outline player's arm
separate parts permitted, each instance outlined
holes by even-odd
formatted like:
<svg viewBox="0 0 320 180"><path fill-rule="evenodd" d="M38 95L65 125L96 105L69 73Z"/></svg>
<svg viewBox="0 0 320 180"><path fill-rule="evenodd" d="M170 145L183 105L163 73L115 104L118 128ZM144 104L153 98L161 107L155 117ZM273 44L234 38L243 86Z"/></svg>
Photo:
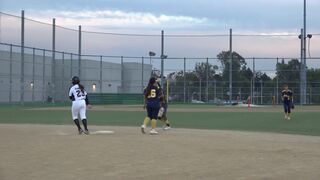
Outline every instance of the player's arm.
<svg viewBox="0 0 320 180"><path fill-rule="evenodd" d="M85 97L85 101L87 108L91 109L92 107L92 105L90 104L87 92L85 91L84 93Z"/></svg>
<svg viewBox="0 0 320 180"><path fill-rule="evenodd" d="M143 100L144 102L143 109L145 109L147 104L147 99L148 93L147 95L147 90L145 87L143 94Z"/></svg>
<svg viewBox="0 0 320 180"><path fill-rule="evenodd" d="M148 96L144 95L144 102L143 109L145 109L147 105L147 97Z"/></svg>
<svg viewBox="0 0 320 180"><path fill-rule="evenodd" d="M290 91L290 99L292 103L293 101L293 93L294 92Z"/></svg>
<svg viewBox="0 0 320 180"><path fill-rule="evenodd" d="M73 94L73 88L71 87L69 91L69 98L72 102L73 100L74 102L75 98Z"/></svg>
<svg viewBox="0 0 320 180"><path fill-rule="evenodd" d="M86 95L85 98L86 105L90 105L89 98L88 100L88 95Z"/></svg>

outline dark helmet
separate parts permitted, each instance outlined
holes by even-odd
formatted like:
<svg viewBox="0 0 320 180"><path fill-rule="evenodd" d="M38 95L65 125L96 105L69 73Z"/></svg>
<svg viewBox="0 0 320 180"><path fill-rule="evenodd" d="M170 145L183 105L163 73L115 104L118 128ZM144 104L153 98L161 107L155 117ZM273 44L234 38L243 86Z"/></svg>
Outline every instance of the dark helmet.
<svg viewBox="0 0 320 180"><path fill-rule="evenodd" d="M80 81L79 77L75 76L73 76L72 79L72 84L79 84L80 82Z"/></svg>

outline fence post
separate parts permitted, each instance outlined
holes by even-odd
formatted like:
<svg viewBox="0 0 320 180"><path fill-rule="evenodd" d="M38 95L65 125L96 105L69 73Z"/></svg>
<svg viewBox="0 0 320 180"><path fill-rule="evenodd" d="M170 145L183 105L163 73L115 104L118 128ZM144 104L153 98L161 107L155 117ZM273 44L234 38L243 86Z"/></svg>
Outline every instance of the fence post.
<svg viewBox="0 0 320 180"><path fill-rule="evenodd" d="M43 93L41 94L43 95L42 100L44 104L45 100L45 93L46 89L45 80L45 54L46 50L44 48L43 50L43 63L42 78L42 84L43 82L42 87L43 85L42 89Z"/></svg>
<svg viewBox="0 0 320 180"><path fill-rule="evenodd" d="M124 79L124 69L123 56L121 56L121 93L122 93L126 92L124 90L124 84L125 86Z"/></svg>
<svg viewBox="0 0 320 180"><path fill-rule="evenodd" d="M264 81L260 80L260 96L261 106L263 103L263 82Z"/></svg>
<svg viewBox="0 0 320 180"><path fill-rule="evenodd" d="M209 96L208 98L209 92L209 86L208 88L209 84L208 85L209 77L209 64L208 60L209 60L207 57L206 62L207 66L206 71L206 101L208 104L209 100Z"/></svg>
<svg viewBox="0 0 320 180"><path fill-rule="evenodd" d="M103 69L102 56L100 56L100 93L102 93L102 77Z"/></svg>
<svg viewBox="0 0 320 180"><path fill-rule="evenodd" d="M79 25L79 32L78 47L78 75L81 79L81 52L82 54L81 49L81 42L82 44L81 39L81 25Z"/></svg>
<svg viewBox="0 0 320 180"><path fill-rule="evenodd" d="M214 100L215 102L217 98L216 95L216 79L214 77Z"/></svg>
<svg viewBox="0 0 320 180"><path fill-rule="evenodd" d="M143 92L144 88L144 57L142 57L142 73L141 86L141 92ZM163 87L162 86L162 88L163 88Z"/></svg>
<svg viewBox="0 0 320 180"><path fill-rule="evenodd" d="M312 104L312 86L310 86L309 89L309 104Z"/></svg>
<svg viewBox="0 0 320 180"><path fill-rule="evenodd" d="M255 58L253 58L253 71L252 86L253 90L252 91L252 97L251 98L252 102L250 103L254 104L255 100Z"/></svg>
<svg viewBox="0 0 320 180"><path fill-rule="evenodd" d="M233 53L232 46L232 29L230 29L230 45L229 43L230 49L229 48L230 53L229 68L229 99L231 105L232 102L232 67L233 55L232 51Z"/></svg>
<svg viewBox="0 0 320 180"><path fill-rule="evenodd" d="M21 87L20 92L21 90L20 95L20 100L23 105L24 103L24 40L25 24L25 19L24 10L22 10L21 15L21 72L20 77L21 75L20 79Z"/></svg>
<svg viewBox="0 0 320 180"><path fill-rule="evenodd" d="M32 91L32 101L33 103L35 99L34 94L34 88L36 83L35 82L35 48L33 48L33 52L32 65L32 87L31 85Z"/></svg>
<svg viewBox="0 0 320 180"><path fill-rule="evenodd" d="M164 83L164 32L162 29L161 34L161 87L163 87Z"/></svg>
<svg viewBox="0 0 320 180"><path fill-rule="evenodd" d="M56 93L55 91L56 85L55 87L56 83L56 72L55 74L56 69L55 52L55 30L56 32L55 28L56 28L55 18L53 18L52 23L52 66L51 68L52 72L51 74L52 78L51 76L52 83L51 81L52 87L52 93L53 103L55 100Z"/></svg>
<svg viewBox="0 0 320 180"><path fill-rule="evenodd" d="M12 53L12 44L10 44L10 68L9 72L10 70L10 75L9 84L10 82L9 87L9 101L11 104L12 100L12 62L13 58Z"/></svg>
<svg viewBox="0 0 320 180"><path fill-rule="evenodd" d="M202 86L201 88L202 84L202 81L200 75L199 78L199 101L203 100L202 99Z"/></svg>
<svg viewBox="0 0 320 180"><path fill-rule="evenodd" d="M73 77L73 54L71 53L70 67L70 78Z"/></svg>
<svg viewBox="0 0 320 180"><path fill-rule="evenodd" d="M183 87L184 91L184 103L186 103L186 58L184 58L184 67L183 71L184 79L184 89Z"/></svg>
<svg viewBox="0 0 320 180"><path fill-rule="evenodd" d="M66 53L62 52L62 77L61 82L63 91L65 88L65 54Z"/></svg>
<svg viewBox="0 0 320 180"><path fill-rule="evenodd" d="M279 74L277 74L276 78L277 76L276 83L276 95L277 101L276 99L276 104L279 104ZM277 66L279 62L279 58L277 58Z"/></svg>

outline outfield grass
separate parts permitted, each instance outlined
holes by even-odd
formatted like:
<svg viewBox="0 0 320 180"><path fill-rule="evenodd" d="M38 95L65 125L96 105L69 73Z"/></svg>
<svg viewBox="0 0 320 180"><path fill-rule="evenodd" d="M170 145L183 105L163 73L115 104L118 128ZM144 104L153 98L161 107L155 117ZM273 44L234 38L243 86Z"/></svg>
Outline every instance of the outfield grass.
<svg viewBox="0 0 320 180"><path fill-rule="evenodd" d="M266 132L285 133L292 134L313 135L320 136L320 112L296 112L294 113L291 121L284 121L282 112L247 112L242 112L174 112L170 112L168 116L172 123L173 127L178 128L214 129L221 130L232 130L247 131ZM30 110L19 106L9 107L11 106L0 107L0 123L15 123L38 124L73 124L69 110ZM94 125L128 126L139 126L145 116L145 112L133 112L111 111L93 111L88 112L88 123ZM174 108L198 108L205 107L202 105L194 105L190 106L186 105L175 105ZM209 108L213 106L205 106Z"/></svg>

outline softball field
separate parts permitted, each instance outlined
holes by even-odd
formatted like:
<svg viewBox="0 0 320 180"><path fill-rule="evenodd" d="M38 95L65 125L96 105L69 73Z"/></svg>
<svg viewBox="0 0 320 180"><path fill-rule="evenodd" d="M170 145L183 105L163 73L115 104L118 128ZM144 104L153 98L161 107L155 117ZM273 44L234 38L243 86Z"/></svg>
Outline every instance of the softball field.
<svg viewBox="0 0 320 180"><path fill-rule="evenodd" d="M256 108L249 111L244 108L229 108L205 106L197 106L173 105L168 115L174 127L171 131L164 131L159 128L160 135L154 136L141 134L139 127L145 114L139 106L103 106L95 107L88 112L89 128L92 134L88 136L78 135L70 119L69 107L48 107L44 108L34 107L29 108L23 107L8 107L0 108L0 112L4 115L0 119L0 180L7 180L22 179L27 180L57 180L90 179L101 180L110 179L114 180L133 179L170 179L175 180L184 179L242 179L247 180L254 179L288 179L292 180L309 179L319 179L320 153L319 120L314 118L319 114L316 107L297 107L295 114L291 122L283 120L281 109L277 108ZM103 131L114 132L105 134L99 132Z"/></svg>

